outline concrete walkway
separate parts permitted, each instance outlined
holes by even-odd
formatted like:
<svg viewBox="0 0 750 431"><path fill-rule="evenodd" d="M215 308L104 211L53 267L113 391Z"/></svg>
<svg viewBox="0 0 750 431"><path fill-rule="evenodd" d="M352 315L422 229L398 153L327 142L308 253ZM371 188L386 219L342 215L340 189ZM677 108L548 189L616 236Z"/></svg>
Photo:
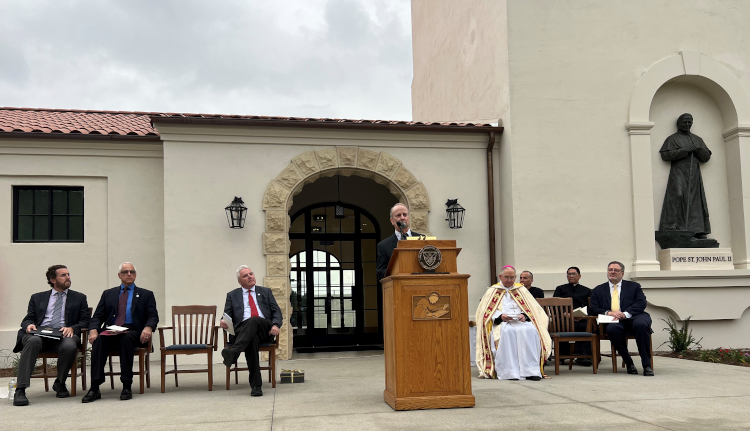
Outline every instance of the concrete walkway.
<svg viewBox="0 0 750 431"><path fill-rule="evenodd" d="M612 372L607 357L598 375L593 375L590 368L575 366L573 370L561 369L561 376L554 376L554 368L546 368L553 378L539 382L519 382L473 379L476 408L396 412L383 402L384 360L381 352L298 354L297 359L279 362L279 368L305 369L307 382L300 384L277 384L276 390L264 383L264 397L251 399L246 373L240 375L240 383L225 391L223 365L215 364L214 392L207 391L205 374L180 375L180 388L175 388L173 379L167 378L167 393L160 394L158 364L152 364L152 387L143 395L135 394L132 401L119 401L120 384L116 381L116 390L103 385L102 400L85 405L80 402L82 392L75 398L57 400L52 392L44 393L42 381L34 380L27 392L32 405L25 407L12 407L7 399L0 402L0 425L7 430L39 430L67 423L59 428L127 430L182 430L206 429L299 430L404 429L457 430L488 429L541 430L697 430L750 429L750 368L704 363L660 357L655 358L655 378ZM7 379L1 379L0 384L7 385Z"/></svg>

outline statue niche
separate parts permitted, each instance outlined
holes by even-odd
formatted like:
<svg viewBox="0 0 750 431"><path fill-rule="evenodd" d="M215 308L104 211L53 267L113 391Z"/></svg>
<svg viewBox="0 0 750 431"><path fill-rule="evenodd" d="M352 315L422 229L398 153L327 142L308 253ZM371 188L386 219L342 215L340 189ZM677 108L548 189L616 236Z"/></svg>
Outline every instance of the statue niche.
<svg viewBox="0 0 750 431"><path fill-rule="evenodd" d="M707 147L702 138L690 132L693 122L693 116L687 113L680 116L677 121L678 131L667 138L660 150L662 160L671 162L671 167L666 188L659 226L655 236L662 249L677 248L717 248L720 244L714 239L710 239L705 236L711 233L708 208L701 175L700 164L708 162L712 153Z"/></svg>

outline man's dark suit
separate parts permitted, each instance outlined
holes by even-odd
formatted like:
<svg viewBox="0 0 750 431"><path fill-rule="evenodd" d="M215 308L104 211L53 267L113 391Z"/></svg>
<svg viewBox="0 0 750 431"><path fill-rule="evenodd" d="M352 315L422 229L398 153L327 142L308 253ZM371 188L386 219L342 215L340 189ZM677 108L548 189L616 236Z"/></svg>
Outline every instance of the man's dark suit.
<svg viewBox="0 0 750 431"><path fill-rule="evenodd" d="M647 305L646 297L642 290L640 284L622 279L618 288L620 303L620 311L629 313L632 317L628 319L622 319L617 323L606 324L606 330L613 345L618 353L628 365L633 363L627 348L626 334L630 332L634 335L643 367L651 367L650 343L651 325L652 321L650 315L644 311ZM594 316L611 311L611 297L609 283L604 283L595 287L591 295L591 306L588 311L590 315Z"/></svg>
<svg viewBox="0 0 750 431"><path fill-rule="evenodd" d="M243 321L245 301L243 295L243 289L239 287L227 293L224 311L232 320L236 336L229 336L232 347L230 351L234 360L244 351L248 365L250 382L251 387L262 386L262 381L258 354L261 343L271 343L272 337L269 333L273 325L281 328L283 321L282 314L270 288L255 285L256 299L256 305L265 318L253 317Z"/></svg>
<svg viewBox="0 0 750 431"><path fill-rule="evenodd" d="M119 350L121 373L120 380L129 385L133 379L132 368L135 348L147 346L140 342L140 334L147 325L154 331L157 327L159 319L154 293L149 290L133 285L133 294L131 306L132 323L124 325L130 329L122 335L106 336L99 335L93 343L91 358L91 376L92 384L97 386L105 381L104 369L110 350ZM89 330L95 329L100 333L108 326L114 324L119 304L119 300L121 285L104 291L89 324Z"/></svg>
<svg viewBox="0 0 750 431"><path fill-rule="evenodd" d="M399 239L395 233L377 244L377 256L376 261L377 275L377 279L380 280L385 277L388 265L394 250L397 247ZM421 234L415 232L411 232L410 236L420 236Z"/></svg>
<svg viewBox="0 0 750 431"><path fill-rule="evenodd" d="M544 297L544 291L540 288L532 286L528 288L528 290L535 299L545 298Z"/></svg>
<svg viewBox="0 0 750 431"><path fill-rule="evenodd" d="M90 318L86 295L68 289L65 305L64 316L65 326L73 329L74 337L61 340L55 340L31 335L26 333L26 328L32 323L39 329L43 322L53 289L33 294L29 301L27 313L21 323L21 328L18 332L16 344L13 353L22 352L19 364L18 381L17 388L27 388L30 383L30 377L39 353L44 350L52 350L58 353L58 381L64 383L75 359L77 349L81 348L81 329L88 327Z"/></svg>

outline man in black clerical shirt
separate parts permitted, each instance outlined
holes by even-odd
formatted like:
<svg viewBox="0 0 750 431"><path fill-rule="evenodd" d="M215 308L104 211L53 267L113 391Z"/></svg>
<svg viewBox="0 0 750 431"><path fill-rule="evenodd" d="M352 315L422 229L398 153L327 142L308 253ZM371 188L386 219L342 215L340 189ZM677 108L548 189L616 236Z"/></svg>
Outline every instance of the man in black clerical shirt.
<svg viewBox="0 0 750 431"><path fill-rule="evenodd" d="M578 267L570 267L567 271L567 277L568 283L556 287L553 297L568 298L573 298L573 308L588 307L589 299L591 296L591 289L578 283L581 277L580 270ZM591 346L590 342L576 342L574 352L578 354L591 355ZM579 320L574 323L576 332L586 332L586 320ZM587 358L577 358L575 361L578 365L591 366L592 362ZM569 343L560 344L560 354L563 355L569 354ZM561 364L565 361L561 359Z"/></svg>
<svg viewBox="0 0 750 431"><path fill-rule="evenodd" d="M521 283L524 285L534 298L544 298L544 294L543 290L537 287L532 286L533 280L533 273L530 271L522 271L519 278Z"/></svg>

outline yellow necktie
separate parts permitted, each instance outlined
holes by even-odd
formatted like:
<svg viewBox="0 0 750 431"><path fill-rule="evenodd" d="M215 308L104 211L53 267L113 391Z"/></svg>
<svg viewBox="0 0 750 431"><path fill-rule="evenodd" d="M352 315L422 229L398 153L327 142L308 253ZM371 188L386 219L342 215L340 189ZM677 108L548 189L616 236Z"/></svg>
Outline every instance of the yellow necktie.
<svg viewBox="0 0 750 431"><path fill-rule="evenodd" d="M613 289L611 303L611 311L620 311L620 306L619 295L617 287L619 285L615 284Z"/></svg>

